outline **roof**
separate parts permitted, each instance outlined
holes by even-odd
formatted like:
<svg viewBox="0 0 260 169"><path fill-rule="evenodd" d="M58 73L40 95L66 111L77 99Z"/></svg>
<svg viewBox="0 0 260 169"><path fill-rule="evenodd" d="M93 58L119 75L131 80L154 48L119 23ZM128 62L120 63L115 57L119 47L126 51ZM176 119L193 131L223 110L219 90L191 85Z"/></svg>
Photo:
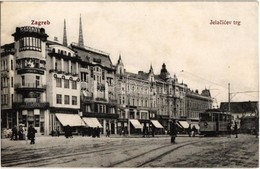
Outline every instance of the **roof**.
<svg viewBox="0 0 260 169"><path fill-rule="evenodd" d="M4 56L6 56L10 54L14 55L15 51L14 47L14 43L9 43L11 44L6 44L2 46L1 47L1 54L2 58Z"/></svg>
<svg viewBox="0 0 260 169"><path fill-rule="evenodd" d="M72 43L71 46L73 50L77 52L78 56L80 56L83 62L87 62L93 64L101 65L101 66L110 68L114 69L114 65L113 67L109 54L96 49L85 46L83 47L78 46L76 43Z"/></svg>
<svg viewBox="0 0 260 169"><path fill-rule="evenodd" d="M133 73L129 72L125 72L125 75L131 78L134 78L142 80L147 80L148 78L148 74L143 72L138 74Z"/></svg>
<svg viewBox="0 0 260 169"><path fill-rule="evenodd" d="M239 113L252 112L256 112L254 111L258 110L258 101L249 101L245 102L230 102L230 112L235 113ZM227 102L221 102L220 107L221 110L228 111L229 105L229 103Z"/></svg>

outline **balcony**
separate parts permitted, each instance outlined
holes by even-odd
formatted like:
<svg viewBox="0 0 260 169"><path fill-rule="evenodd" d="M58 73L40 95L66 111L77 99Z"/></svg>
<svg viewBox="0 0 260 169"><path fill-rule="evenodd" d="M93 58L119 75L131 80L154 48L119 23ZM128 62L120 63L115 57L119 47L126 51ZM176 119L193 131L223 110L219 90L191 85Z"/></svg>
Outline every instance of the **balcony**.
<svg viewBox="0 0 260 169"><path fill-rule="evenodd" d="M103 98L96 98L96 102L97 101L107 102L107 99Z"/></svg>
<svg viewBox="0 0 260 169"><path fill-rule="evenodd" d="M82 102L85 103L93 102L94 101L92 96L82 96L81 99Z"/></svg>
<svg viewBox="0 0 260 169"><path fill-rule="evenodd" d="M13 108L18 109L26 109L30 108L41 109L47 109L49 106L49 102L14 102L13 104Z"/></svg>
<svg viewBox="0 0 260 169"><path fill-rule="evenodd" d="M19 92L20 91L29 91L27 90L32 91L40 91L42 92L46 90L46 85L39 84L33 83L26 83L24 84L18 83L14 85L14 89Z"/></svg>
<svg viewBox="0 0 260 169"><path fill-rule="evenodd" d="M23 68L16 68L17 70L17 74L32 73L43 75L44 75L44 71L47 69L43 67L35 68L37 67L25 67Z"/></svg>
<svg viewBox="0 0 260 169"><path fill-rule="evenodd" d="M112 105L116 106L117 104L117 100L113 99L110 99L109 102L110 105Z"/></svg>

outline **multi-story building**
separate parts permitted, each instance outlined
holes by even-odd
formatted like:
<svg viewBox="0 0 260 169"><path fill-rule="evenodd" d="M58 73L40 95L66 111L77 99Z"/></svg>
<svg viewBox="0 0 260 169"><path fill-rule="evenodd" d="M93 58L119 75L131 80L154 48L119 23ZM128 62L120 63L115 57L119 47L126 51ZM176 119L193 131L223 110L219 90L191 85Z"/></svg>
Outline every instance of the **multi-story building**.
<svg viewBox="0 0 260 169"><path fill-rule="evenodd" d="M2 128L10 128L16 125L22 124L26 126L33 124L40 133L47 135L58 129L62 132L65 126L70 125L75 133L80 133L84 127L98 127L102 128L102 133L106 133L106 129L110 129L112 134L124 131L127 133L141 132L145 126L148 128L151 126L168 129L168 123L169 119L185 119L197 117L199 112L211 106L212 102L209 91L205 90L200 94L190 91L186 84L179 83L175 74L172 78L163 63L160 74L155 74L152 65L148 72L140 71L136 74L125 70L121 55L116 65L112 64L108 53L89 47L84 45L81 20L80 17L79 42L67 45L66 25L64 20L64 30L63 43L47 39L48 37L43 28L32 27L28 26L22 27L18 27L13 35L15 42L1 47L1 84Z"/></svg>
<svg viewBox="0 0 260 169"><path fill-rule="evenodd" d="M27 126L32 123L39 132L44 132L43 128L48 128L48 123L44 123L44 117L49 107L49 102L47 102L46 93L47 95L46 86L46 43L48 35L46 34L44 28L39 28L26 26L16 28L16 32L13 34L15 42L14 43L14 63L15 67L14 76L14 88L15 89L12 109L16 112L17 124L23 124Z"/></svg>
<svg viewBox="0 0 260 169"><path fill-rule="evenodd" d="M16 123L17 116L17 112L13 110L12 105L12 104L14 100L14 72L15 68L14 57L15 50L14 49L14 43L10 43L12 44L7 44L1 47L1 120L2 124L8 128L10 128L18 123Z"/></svg>
<svg viewBox="0 0 260 169"><path fill-rule="evenodd" d="M151 65L149 72L147 73L140 71L136 74L128 72L126 72L122 59L120 54L118 62L116 66L117 71L116 74L117 84L116 88L119 107L119 116L118 125L121 130L127 131L131 133L136 131L136 130L140 132L144 126L149 127L152 119L154 123L152 123L155 127L159 127L162 125L155 125L158 124L162 124L166 128L168 127L168 123L169 119L174 118L179 118L181 113L180 105L184 99L183 85L179 84L177 77L171 78L166 68L166 64L163 64L160 75L155 75Z"/></svg>

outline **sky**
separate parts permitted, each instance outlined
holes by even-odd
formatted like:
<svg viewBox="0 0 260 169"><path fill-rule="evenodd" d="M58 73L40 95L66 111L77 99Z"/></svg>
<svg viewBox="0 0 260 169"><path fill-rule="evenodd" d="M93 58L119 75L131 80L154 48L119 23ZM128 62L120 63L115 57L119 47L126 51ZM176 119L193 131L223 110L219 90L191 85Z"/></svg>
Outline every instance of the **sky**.
<svg viewBox="0 0 260 169"><path fill-rule="evenodd" d="M159 75L162 64L165 63L168 71L172 77L175 73L180 81L186 83L191 90L199 89L199 92L206 88L211 90L211 94L215 99L215 104L228 101L228 83L230 83L231 101L258 101L259 82L258 41L258 6L257 2L3 2L1 5L1 45L15 41L11 35L14 32L16 27L27 26L31 26L32 20L39 21L49 21L50 25L42 25L51 40L57 37L62 43L63 33L63 28L64 18L66 21L68 43L74 42L78 42L79 30L79 17L82 17L84 45L109 53L112 63L116 64L120 52L127 72L137 73L140 70L148 72L151 64L155 73ZM209 24L214 21L231 21L230 25L220 24ZM233 21L239 21L240 25L235 24Z"/></svg>

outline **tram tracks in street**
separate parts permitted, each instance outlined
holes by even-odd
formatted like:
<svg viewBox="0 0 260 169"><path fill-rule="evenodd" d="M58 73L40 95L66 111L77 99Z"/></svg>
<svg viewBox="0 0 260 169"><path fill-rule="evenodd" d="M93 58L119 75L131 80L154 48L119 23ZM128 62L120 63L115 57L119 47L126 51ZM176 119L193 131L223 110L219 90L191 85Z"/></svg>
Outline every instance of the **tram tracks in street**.
<svg viewBox="0 0 260 169"><path fill-rule="evenodd" d="M199 141L192 141L194 142L187 141L183 142L180 144L169 144L158 147L148 151L142 153L120 161L118 161L107 166L105 167L130 167L129 164L135 164L131 167L137 168L142 167L150 163L171 153L176 150L186 146L191 145L196 143L201 142L201 140ZM206 140L206 142L207 142L214 139L209 139L211 140ZM148 158L146 159L141 159L143 158ZM155 154L157 155L154 155Z"/></svg>
<svg viewBox="0 0 260 169"><path fill-rule="evenodd" d="M108 144L104 143L100 143L99 146L100 147L95 147L95 149L82 151L82 150L78 152L68 153L58 154L60 155L45 156L47 152L43 153L39 152L28 155L25 157L20 158L18 157L14 159L3 159L2 157L1 162L3 167L8 167L19 166L28 164L32 164L34 166L32 167L43 166L49 161L65 158L78 156L82 155L86 155L93 154L106 151L113 151L117 149L131 147L142 146L146 145L149 140L147 141L142 143L137 144L135 143L125 145L125 144L114 145L107 147L109 148L103 148ZM92 146L88 146L84 148L93 148L93 144ZM42 163L42 165L37 165L37 161L38 162Z"/></svg>

